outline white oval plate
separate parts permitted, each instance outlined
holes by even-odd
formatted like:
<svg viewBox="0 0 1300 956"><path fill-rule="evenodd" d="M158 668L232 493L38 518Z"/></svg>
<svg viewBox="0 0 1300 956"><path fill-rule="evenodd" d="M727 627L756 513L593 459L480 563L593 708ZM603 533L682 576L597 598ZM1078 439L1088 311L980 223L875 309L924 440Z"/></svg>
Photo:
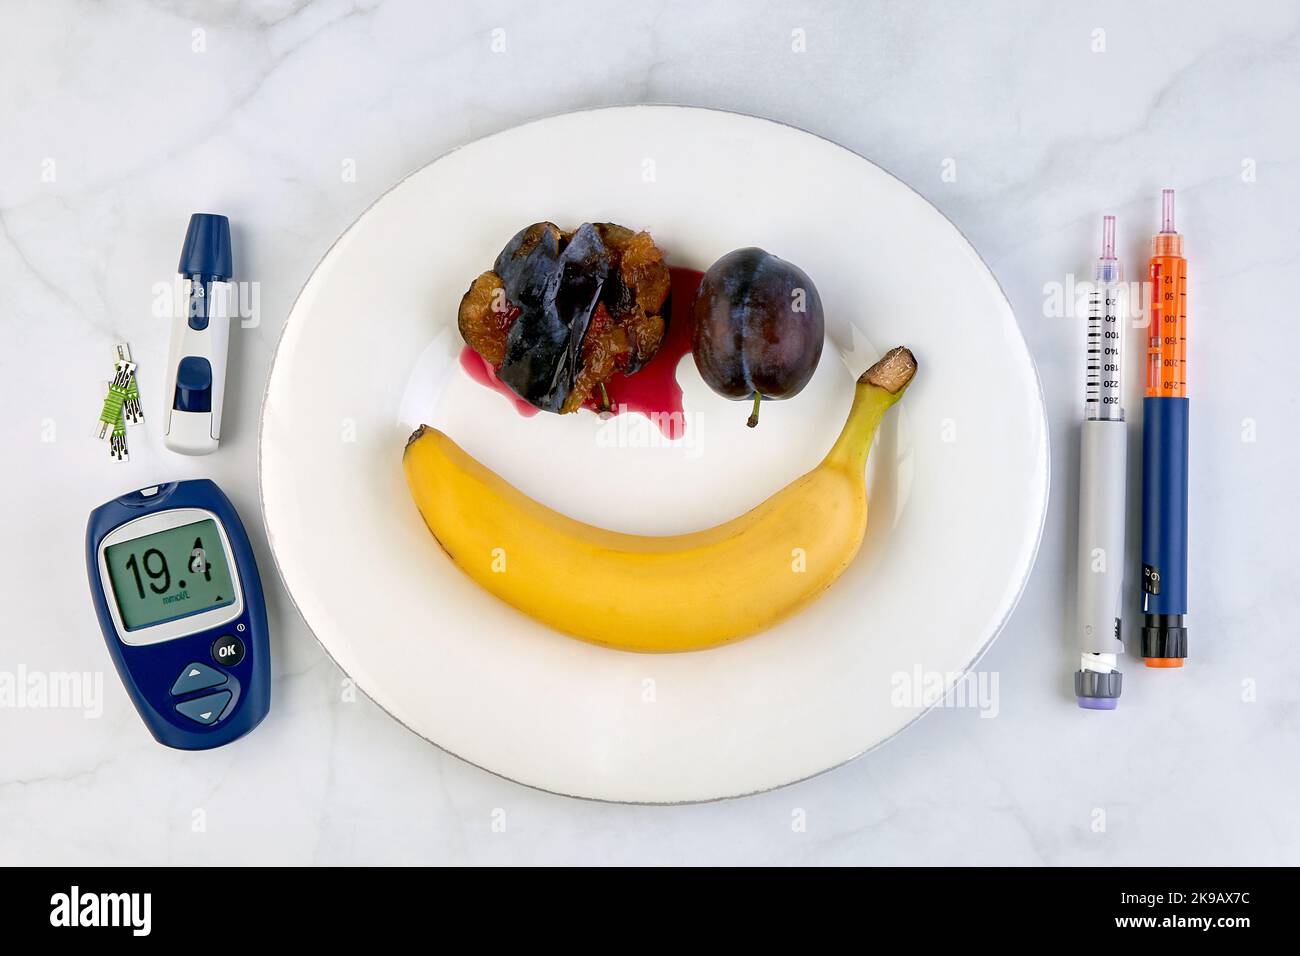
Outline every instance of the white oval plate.
<svg viewBox="0 0 1300 956"><path fill-rule="evenodd" d="M1037 549L1049 487L1045 412L1034 368L1005 296L973 248L939 212L899 181L843 147L778 123L707 109L646 106L595 110L553 117L496 134L445 155L386 192L331 248L302 291L285 324L263 406L259 458L263 510L272 550L290 597L332 659L377 703L414 732L480 767L547 791L612 801L695 802L771 789L841 764L896 734L923 711L918 677L963 674L997 634L1019 597ZM740 514L819 461L843 421L856 375L896 343L911 346L919 361L918 377L883 429L870 466L871 516L863 550L845 575L811 607L775 629L734 645L695 654L636 655L583 644L541 626L488 595L458 572L430 536L408 494L399 460L408 434L420 423L434 424L528 494L581 520L629 532L670 533L704 527ZM519 416L506 399L471 381L458 364L457 305L463 292L519 227L545 218L570 228L584 221L613 221L650 230L673 264L702 269L730 249L758 245L803 267L818 285L826 313L828 344L813 382L793 401L766 403L757 430L744 427L749 408L712 395L687 356L677 368L689 423L685 439L664 444L641 417Z"/></svg>

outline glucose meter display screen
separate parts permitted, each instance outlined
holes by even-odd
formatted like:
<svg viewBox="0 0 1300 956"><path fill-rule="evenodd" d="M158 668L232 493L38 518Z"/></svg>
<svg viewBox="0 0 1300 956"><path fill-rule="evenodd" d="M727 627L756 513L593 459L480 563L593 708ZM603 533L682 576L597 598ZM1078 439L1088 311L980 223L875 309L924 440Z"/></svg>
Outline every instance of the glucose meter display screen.
<svg viewBox="0 0 1300 956"><path fill-rule="evenodd" d="M124 626L128 631L161 623L233 603L235 594L219 531L213 519L199 521L106 547L105 555L115 600Z"/></svg>

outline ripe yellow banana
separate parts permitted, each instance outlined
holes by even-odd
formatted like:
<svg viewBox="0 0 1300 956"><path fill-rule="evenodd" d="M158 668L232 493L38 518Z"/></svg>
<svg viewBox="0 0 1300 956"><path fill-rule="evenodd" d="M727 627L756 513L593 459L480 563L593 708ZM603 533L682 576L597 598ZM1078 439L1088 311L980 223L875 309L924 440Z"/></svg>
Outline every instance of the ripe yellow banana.
<svg viewBox="0 0 1300 956"><path fill-rule="evenodd" d="M676 652L712 647L762 631L811 602L839 576L857 554L866 528L865 464L881 417L908 385L917 367L911 351L896 347L861 376L844 429L822 463L744 515L703 531L673 536L642 536L613 532L576 521L529 498L465 452L443 432L424 425L410 437L403 456L405 474L416 503L433 535L458 567L486 590L536 619L573 636L609 647L642 652Z"/></svg>

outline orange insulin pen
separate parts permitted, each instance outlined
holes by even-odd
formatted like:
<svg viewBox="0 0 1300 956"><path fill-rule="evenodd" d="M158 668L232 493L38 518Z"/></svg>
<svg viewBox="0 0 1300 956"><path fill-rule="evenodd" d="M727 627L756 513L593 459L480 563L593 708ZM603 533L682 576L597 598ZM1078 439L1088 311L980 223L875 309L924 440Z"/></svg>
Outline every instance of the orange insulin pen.
<svg viewBox="0 0 1300 956"><path fill-rule="evenodd" d="M1183 254L1182 237L1174 227L1174 190L1162 190L1162 230L1153 237L1149 272L1151 296L1144 413L1142 499L1142 655L1148 667L1164 668L1181 667L1187 655L1187 634L1184 617L1187 611L1188 448L1189 418L1187 383L1187 264Z"/></svg>

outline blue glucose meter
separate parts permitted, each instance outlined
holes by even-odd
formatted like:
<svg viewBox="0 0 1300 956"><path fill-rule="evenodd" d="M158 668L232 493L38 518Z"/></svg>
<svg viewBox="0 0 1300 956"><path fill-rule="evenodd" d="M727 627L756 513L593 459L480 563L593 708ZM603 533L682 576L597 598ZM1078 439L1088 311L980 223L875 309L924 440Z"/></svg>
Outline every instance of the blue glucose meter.
<svg viewBox="0 0 1300 956"><path fill-rule="evenodd" d="M90 515L86 535L86 559L90 588L103 634L117 670L141 717L159 743L183 750L209 749L231 742L255 728L268 713L270 693L269 641L263 594L253 553L241 522L229 500L213 482L203 479L161 484L129 493L97 507Z"/></svg>

